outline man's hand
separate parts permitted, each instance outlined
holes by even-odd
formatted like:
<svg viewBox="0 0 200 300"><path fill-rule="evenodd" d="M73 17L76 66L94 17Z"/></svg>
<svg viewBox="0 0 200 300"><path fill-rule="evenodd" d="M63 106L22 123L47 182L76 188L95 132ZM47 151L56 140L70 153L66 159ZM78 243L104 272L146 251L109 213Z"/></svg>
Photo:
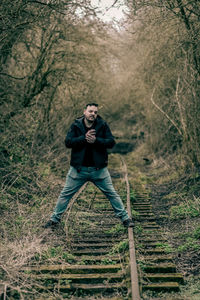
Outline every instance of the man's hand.
<svg viewBox="0 0 200 300"><path fill-rule="evenodd" d="M96 136L96 130L94 129L92 129L88 131L85 136L86 140L88 143L93 144L95 142L96 138L95 134Z"/></svg>

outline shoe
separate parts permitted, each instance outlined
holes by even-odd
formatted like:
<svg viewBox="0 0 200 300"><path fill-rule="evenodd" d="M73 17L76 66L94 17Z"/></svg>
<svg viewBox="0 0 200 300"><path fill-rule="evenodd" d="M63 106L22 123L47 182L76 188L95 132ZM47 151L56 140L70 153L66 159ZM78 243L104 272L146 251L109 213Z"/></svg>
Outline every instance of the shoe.
<svg viewBox="0 0 200 300"><path fill-rule="evenodd" d="M60 222L55 222L51 220L50 220L42 227L45 228L55 228L59 223Z"/></svg>
<svg viewBox="0 0 200 300"><path fill-rule="evenodd" d="M134 227L134 223L132 219L130 218L129 218L123 221L124 228L125 227Z"/></svg>

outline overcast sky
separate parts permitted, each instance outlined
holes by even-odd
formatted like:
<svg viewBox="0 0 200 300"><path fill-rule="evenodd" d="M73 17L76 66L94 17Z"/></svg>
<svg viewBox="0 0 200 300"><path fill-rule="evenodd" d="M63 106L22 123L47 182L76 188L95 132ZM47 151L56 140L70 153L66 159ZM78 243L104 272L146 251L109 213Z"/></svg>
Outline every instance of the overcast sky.
<svg viewBox="0 0 200 300"><path fill-rule="evenodd" d="M113 8L112 5L114 4L115 0L91 0L91 2L94 7L97 7L103 12L98 14L98 16L105 22L110 22L114 20L119 21L124 17L124 15L123 11L127 11L127 7L121 4L124 2L121 0L118 1L118 4L117 2Z"/></svg>

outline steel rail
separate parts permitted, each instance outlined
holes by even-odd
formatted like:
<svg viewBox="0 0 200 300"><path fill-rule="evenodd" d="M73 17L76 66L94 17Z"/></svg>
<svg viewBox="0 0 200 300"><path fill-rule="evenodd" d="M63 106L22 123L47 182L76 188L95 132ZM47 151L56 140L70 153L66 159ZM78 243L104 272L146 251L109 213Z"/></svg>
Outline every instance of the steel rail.
<svg viewBox="0 0 200 300"><path fill-rule="evenodd" d="M68 236L68 228L67 224L70 216L70 214L74 204L82 192L84 191L88 184L88 182L86 182L75 194L72 198L68 206L66 219L65 220L65 227L64 225L66 236Z"/></svg>
<svg viewBox="0 0 200 300"><path fill-rule="evenodd" d="M130 263L131 283L132 300L140 300L139 284L138 279L137 265L136 261L135 246L134 239L133 228L129 227L128 230L129 245ZM130 199L130 186L129 184L127 166L125 160L122 156L120 156L122 163L124 174L124 178L126 183L127 195L127 210L130 217L132 217Z"/></svg>

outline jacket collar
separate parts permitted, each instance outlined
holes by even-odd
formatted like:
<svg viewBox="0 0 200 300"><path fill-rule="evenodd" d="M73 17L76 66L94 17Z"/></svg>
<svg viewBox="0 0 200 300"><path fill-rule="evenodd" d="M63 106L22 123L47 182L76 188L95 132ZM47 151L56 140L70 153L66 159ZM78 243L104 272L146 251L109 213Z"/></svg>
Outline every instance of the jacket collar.
<svg viewBox="0 0 200 300"><path fill-rule="evenodd" d="M84 116L80 116L82 117L76 119L75 122L75 123L81 130L84 134L86 133L85 128L83 124L83 122ZM98 115L96 119L95 130L98 131L98 130L102 125L104 122L102 118Z"/></svg>

